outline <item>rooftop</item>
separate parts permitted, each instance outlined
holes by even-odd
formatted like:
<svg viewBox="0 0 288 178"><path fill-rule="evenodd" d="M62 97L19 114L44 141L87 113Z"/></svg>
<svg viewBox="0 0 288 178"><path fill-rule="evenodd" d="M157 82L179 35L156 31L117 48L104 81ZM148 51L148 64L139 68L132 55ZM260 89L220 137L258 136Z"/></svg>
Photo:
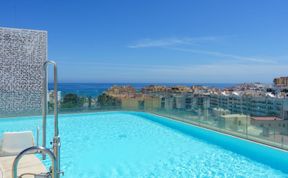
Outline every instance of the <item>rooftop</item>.
<svg viewBox="0 0 288 178"><path fill-rule="evenodd" d="M259 121L268 121L279 120L283 120L281 118L277 117L252 117L251 119Z"/></svg>

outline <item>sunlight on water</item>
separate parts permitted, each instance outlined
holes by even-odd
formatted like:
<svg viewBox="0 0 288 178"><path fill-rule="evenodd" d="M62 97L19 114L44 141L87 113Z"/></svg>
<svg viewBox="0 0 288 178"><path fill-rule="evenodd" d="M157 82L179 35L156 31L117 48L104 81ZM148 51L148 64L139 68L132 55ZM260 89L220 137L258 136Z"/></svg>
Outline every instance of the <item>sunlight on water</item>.
<svg viewBox="0 0 288 178"><path fill-rule="evenodd" d="M288 175L282 172L233 152L194 137L186 135L145 118L133 114L122 112L107 113L64 115L60 116L60 131L62 143L61 154L61 166L65 173L65 177L71 178L116 177L130 178L141 177L228 177L288 177ZM0 121L0 132L7 131L34 130L35 132L37 125L41 126L41 118L24 119L4 120ZM53 121L50 116L48 127L48 134L51 141ZM151 117L148 114L144 117Z"/></svg>

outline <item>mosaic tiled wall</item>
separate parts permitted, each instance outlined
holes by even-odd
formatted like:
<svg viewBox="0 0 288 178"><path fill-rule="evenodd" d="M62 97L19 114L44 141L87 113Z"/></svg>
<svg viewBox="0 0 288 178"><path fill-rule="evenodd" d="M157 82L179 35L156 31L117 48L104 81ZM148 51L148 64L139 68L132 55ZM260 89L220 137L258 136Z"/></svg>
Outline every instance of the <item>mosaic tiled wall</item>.
<svg viewBox="0 0 288 178"><path fill-rule="evenodd" d="M3 28L0 27L0 97L0 117L21 115L40 114L41 112L41 99L43 76L42 66L47 57L47 32L41 31L19 29Z"/></svg>

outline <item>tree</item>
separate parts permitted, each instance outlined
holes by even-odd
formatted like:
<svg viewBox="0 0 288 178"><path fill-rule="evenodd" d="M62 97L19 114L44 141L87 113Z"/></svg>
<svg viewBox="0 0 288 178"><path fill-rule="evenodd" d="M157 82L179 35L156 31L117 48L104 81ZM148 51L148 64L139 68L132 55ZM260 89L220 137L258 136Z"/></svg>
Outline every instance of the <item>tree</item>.
<svg viewBox="0 0 288 178"><path fill-rule="evenodd" d="M288 93L288 89L286 88L284 89L282 89L281 92Z"/></svg>
<svg viewBox="0 0 288 178"><path fill-rule="evenodd" d="M118 106L116 107L121 106L121 100L112 96L108 95L105 93L102 94L98 96L98 100L97 100L100 106L102 107L106 107L113 106L113 107Z"/></svg>
<svg viewBox="0 0 288 178"><path fill-rule="evenodd" d="M270 88L269 87L266 91L271 93L275 95L276 93L275 89Z"/></svg>
<svg viewBox="0 0 288 178"><path fill-rule="evenodd" d="M62 108L73 108L82 107L84 102L84 99L78 96L77 94L69 93L70 94L66 94L63 99L63 101L61 105Z"/></svg>
<svg viewBox="0 0 288 178"><path fill-rule="evenodd" d="M88 108L91 108L92 102L92 97L90 95L88 98Z"/></svg>

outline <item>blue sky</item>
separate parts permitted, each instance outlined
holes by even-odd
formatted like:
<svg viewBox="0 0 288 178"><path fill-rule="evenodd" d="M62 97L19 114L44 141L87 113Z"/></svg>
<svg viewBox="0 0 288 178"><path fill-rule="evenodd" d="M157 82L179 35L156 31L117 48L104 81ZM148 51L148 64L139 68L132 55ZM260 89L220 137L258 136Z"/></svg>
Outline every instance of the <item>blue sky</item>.
<svg viewBox="0 0 288 178"><path fill-rule="evenodd" d="M274 77L288 75L288 0L282 0L216 0L131 0L89 0L76 1L68 0L31 0L27 1L19 0L2 0L0 8L0 26L22 28L47 30L49 35L49 58L55 60L59 65L60 82L186 82L205 83L209 82L218 83L260 82L271 83Z"/></svg>

